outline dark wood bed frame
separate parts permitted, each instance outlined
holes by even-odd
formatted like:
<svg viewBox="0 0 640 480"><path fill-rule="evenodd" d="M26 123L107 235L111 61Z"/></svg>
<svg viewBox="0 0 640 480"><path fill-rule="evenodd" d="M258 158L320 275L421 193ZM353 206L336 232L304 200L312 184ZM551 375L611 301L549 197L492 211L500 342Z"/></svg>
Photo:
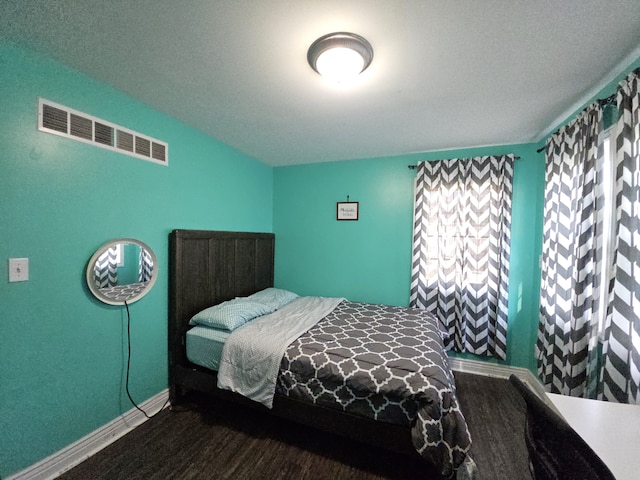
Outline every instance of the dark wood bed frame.
<svg viewBox="0 0 640 480"><path fill-rule="evenodd" d="M358 441L402 453L418 456L412 444L409 428L380 422L339 411L309 404L283 396L275 395L273 409L268 409L237 394L217 388L216 372L191 364L186 357L185 338L189 320L194 314L205 308L239 296L245 296L274 285L274 264L275 236L270 233L253 233L193 230L173 230L170 235L169 314L168 337L169 369L169 394L172 405L180 404L189 391L199 391L221 398L241 402L274 415Z"/></svg>

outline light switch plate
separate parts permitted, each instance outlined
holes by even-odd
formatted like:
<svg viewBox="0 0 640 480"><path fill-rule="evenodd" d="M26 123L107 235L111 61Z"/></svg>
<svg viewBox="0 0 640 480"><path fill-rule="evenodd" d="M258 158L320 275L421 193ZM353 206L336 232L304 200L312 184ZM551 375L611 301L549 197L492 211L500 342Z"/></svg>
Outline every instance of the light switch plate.
<svg viewBox="0 0 640 480"><path fill-rule="evenodd" d="M14 282L29 281L29 258L9 258L9 282Z"/></svg>

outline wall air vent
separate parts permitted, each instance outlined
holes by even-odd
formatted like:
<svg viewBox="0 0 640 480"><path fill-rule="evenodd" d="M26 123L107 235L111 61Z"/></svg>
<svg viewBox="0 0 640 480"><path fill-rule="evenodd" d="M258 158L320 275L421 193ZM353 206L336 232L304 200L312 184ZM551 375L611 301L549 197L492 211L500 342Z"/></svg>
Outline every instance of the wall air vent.
<svg viewBox="0 0 640 480"><path fill-rule="evenodd" d="M131 156L164 165L168 165L168 144L153 138L108 122L39 97L38 102L38 130L50 133L115 151Z"/></svg>

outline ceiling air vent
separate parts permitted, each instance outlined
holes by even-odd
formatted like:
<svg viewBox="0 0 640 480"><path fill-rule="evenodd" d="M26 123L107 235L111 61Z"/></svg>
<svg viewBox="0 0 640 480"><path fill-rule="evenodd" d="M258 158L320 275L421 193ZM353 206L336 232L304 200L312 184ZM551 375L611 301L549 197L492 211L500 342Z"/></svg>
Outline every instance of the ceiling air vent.
<svg viewBox="0 0 640 480"><path fill-rule="evenodd" d="M73 113L71 113L70 118L71 119L70 126L70 133L71 135L91 141L93 138L93 122L89 119Z"/></svg>
<svg viewBox="0 0 640 480"><path fill-rule="evenodd" d="M152 145L152 158L164 162L166 162L166 148L164 144L153 142Z"/></svg>
<svg viewBox="0 0 640 480"><path fill-rule="evenodd" d="M133 143L134 135L130 133L119 130L117 130L117 148L123 150L130 152L134 152Z"/></svg>
<svg viewBox="0 0 640 480"><path fill-rule="evenodd" d="M153 138L108 122L47 100L38 98L38 126L39 130L119 152L131 156L164 165L168 165L168 144Z"/></svg>
<svg viewBox="0 0 640 480"><path fill-rule="evenodd" d="M140 155L147 157L151 156L150 155L150 146L151 142L147 139L142 137L136 136L135 141L135 152Z"/></svg>
<svg viewBox="0 0 640 480"><path fill-rule="evenodd" d="M97 122L94 123L95 133L95 142L113 147L114 145L113 136L114 138L114 128L108 125Z"/></svg>
<svg viewBox="0 0 640 480"><path fill-rule="evenodd" d="M41 108L42 116L41 114L42 122L42 126L47 129L59 132L67 133L68 125L68 113L64 110L56 108L50 105L44 104Z"/></svg>

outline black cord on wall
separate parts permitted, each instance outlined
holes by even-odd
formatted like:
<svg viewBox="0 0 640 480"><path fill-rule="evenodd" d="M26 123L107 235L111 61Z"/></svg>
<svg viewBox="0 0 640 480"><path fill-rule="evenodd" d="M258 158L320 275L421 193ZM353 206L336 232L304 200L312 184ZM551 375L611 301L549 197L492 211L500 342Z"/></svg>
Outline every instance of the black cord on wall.
<svg viewBox="0 0 640 480"><path fill-rule="evenodd" d="M140 406L138 406L132 397L129 390L129 377L130 373L131 353L131 340L130 327L131 321L129 308L126 300L124 303L126 308L127 316L127 347L127 360L126 377L125 388L128 398L135 408L144 414L146 418L150 419L154 417L160 413L165 407L169 401L168 398L158 412L152 415L147 414Z"/></svg>

